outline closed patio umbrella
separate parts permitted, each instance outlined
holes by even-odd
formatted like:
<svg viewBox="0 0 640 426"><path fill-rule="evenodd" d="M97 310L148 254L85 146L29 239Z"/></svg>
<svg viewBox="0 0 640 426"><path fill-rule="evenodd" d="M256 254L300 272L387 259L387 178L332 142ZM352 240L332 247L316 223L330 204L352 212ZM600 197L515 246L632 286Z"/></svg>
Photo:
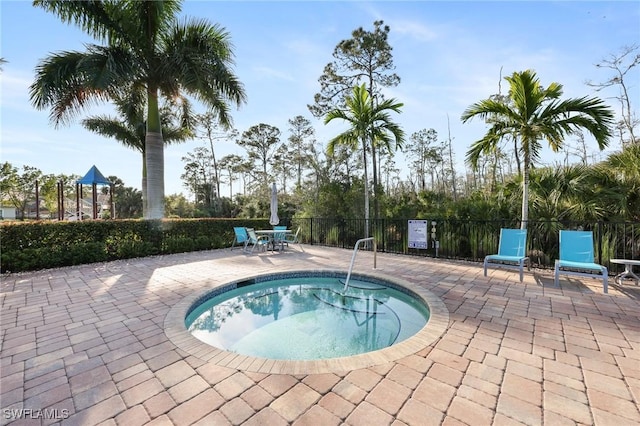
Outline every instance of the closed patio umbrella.
<svg viewBox="0 0 640 426"><path fill-rule="evenodd" d="M276 183L274 182L272 186L271 200L270 205L271 209L271 213L269 222L272 226L279 225L278 208L277 192Z"/></svg>

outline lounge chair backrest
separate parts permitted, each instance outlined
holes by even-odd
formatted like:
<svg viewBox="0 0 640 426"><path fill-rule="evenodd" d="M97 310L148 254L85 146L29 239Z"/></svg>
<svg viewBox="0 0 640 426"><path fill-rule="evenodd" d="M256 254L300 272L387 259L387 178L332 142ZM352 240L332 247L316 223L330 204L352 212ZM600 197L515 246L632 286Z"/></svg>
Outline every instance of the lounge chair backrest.
<svg viewBox="0 0 640 426"><path fill-rule="evenodd" d="M526 256L526 249L527 229L515 229L501 228L500 239L498 253L501 256L508 256L521 257Z"/></svg>
<svg viewBox="0 0 640 426"><path fill-rule="evenodd" d="M585 263L594 263L594 254L593 231L580 231L560 230L559 237L560 251L559 256L560 260L567 261Z"/></svg>
<svg viewBox="0 0 640 426"><path fill-rule="evenodd" d="M274 232L274 240L279 241L284 240L285 238L285 232ZM280 226L275 226L273 227L274 231L286 231L288 227L279 225Z"/></svg>
<svg viewBox="0 0 640 426"><path fill-rule="evenodd" d="M252 228L246 228L249 240L252 244L254 244L256 243L258 239L257 234L256 234L254 229Z"/></svg>
<svg viewBox="0 0 640 426"><path fill-rule="evenodd" d="M288 244L290 243L295 244L299 242L298 239L300 233L301 227L298 227L294 235L290 233L286 235L284 241Z"/></svg>
<svg viewBox="0 0 640 426"><path fill-rule="evenodd" d="M247 231L245 227L234 227L234 231L236 239L236 242L241 243L247 241L248 237Z"/></svg>

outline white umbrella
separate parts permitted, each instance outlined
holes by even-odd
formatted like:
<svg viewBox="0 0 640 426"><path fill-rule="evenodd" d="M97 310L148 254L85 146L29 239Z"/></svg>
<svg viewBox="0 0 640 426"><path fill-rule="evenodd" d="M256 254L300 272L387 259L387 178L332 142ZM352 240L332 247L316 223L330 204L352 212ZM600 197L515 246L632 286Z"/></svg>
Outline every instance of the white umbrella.
<svg viewBox="0 0 640 426"><path fill-rule="evenodd" d="M272 226L279 225L278 208L277 192L276 183L274 182L272 186L271 201L271 213L269 222Z"/></svg>

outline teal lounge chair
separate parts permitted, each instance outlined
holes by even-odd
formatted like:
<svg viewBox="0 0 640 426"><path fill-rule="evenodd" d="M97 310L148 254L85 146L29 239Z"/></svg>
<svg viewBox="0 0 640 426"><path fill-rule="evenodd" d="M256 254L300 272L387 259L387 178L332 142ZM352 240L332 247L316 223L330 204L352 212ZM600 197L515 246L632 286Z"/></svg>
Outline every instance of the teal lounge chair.
<svg viewBox="0 0 640 426"><path fill-rule="evenodd" d="M526 249L527 229L514 229L502 228L500 232L500 239L499 243L498 254L490 255L486 256L484 260L484 276L487 276L487 267L491 266L514 269L519 269L521 283L523 280L524 263L526 262L530 271L530 264L529 257L526 256Z"/></svg>
<svg viewBox="0 0 640 426"><path fill-rule="evenodd" d="M298 227L296 233L294 234L289 234L285 235L284 241L283 241L287 246L288 247L290 243L293 244L299 243L298 239L301 228L302 227Z"/></svg>
<svg viewBox="0 0 640 426"><path fill-rule="evenodd" d="M273 227L274 231L284 231L282 232L274 232L273 237L273 249L275 250L276 245L280 245L280 250L283 250L284 248L286 233L287 227L285 226L275 226Z"/></svg>
<svg viewBox="0 0 640 426"><path fill-rule="evenodd" d="M608 293L608 272L607 268L594 262L594 243L592 231L578 231L560 230L559 237L559 258L555 262L555 287L559 286L559 274L598 277L602 276L604 293Z"/></svg>
<svg viewBox="0 0 640 426"><path fill-rule="evenodd" d="M245 227L234 227L234 240L231 247L231 251L237 243L238 246L242 245L244 251L245 249L246 251L246 247L249 241L249 237L247 231Z"/></svg>
<svg viewBox="0 0 640 426"><path fill-rule="evenodd" d="M265 251L267 247L270 243L270 239L266 236L257 236L253 228L246 228L248 236L248 241L246 246L245 251L249 244L253 246L252 247L250 253L253 253L254 249L259 246L262 251Z"/></svg>

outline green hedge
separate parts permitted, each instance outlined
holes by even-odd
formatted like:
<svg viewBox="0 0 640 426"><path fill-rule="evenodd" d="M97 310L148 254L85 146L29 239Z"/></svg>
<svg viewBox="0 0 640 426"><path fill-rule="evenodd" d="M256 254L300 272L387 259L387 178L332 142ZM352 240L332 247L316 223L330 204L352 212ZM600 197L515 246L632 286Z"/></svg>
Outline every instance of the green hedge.
<svg viewBox="0 0 640 426"><path fill-rule="evenodd" d="M0 265L2 273L25 271L146 256L222 248L230 246L234 238L233 226L243 226L261 228L269 228L268 219L165 219L163 220L117 220L65 222L1 222L0 227Z"/></svg>

